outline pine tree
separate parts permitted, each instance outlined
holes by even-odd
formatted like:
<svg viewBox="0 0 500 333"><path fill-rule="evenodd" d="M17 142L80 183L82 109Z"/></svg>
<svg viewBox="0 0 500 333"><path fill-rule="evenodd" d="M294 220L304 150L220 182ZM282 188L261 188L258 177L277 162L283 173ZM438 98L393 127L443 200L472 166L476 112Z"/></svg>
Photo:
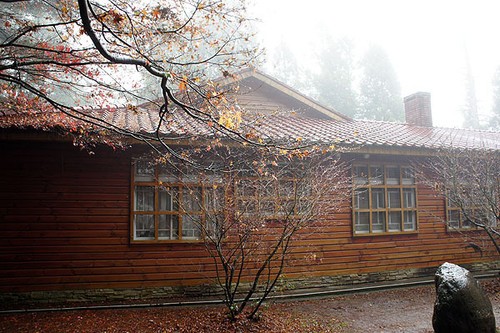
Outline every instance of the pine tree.
<svg viewBox="0 0 500 333"><path fill-rule="evenodd" d="M301 92L306 94L310 94L310 85L309 80L310 74L300 66L294 53L287 42L283 39L281 39L277 46L273 50L272 57L268 60L267 71L272 76L280 81Z"/></svg>
<svg viewBox="0 0 500 333"><path fill-rule="evenodd" d="M400 85L398 81L396 73L391 63L387 54L383 48L377 45L372 45L366 52L361 62L362 71L362 75L360 83L360 118L387 121L403 121L404 117L403 104Z"/></svg>
<svg viewBox="0 0 500 333"><path fill-rule="evenodd" d="M465 87L465 103L463 109L463 114L464 118L463 127L466 128L479 128L479 118L478 113L476 91L475 86L475 82L467 51L466 49L466 64Z"/></svg>
<svg viewBox="0 0 500 333"><path fill-rule="evenodd" d="M489 128L495 130L500 131L500 65L496 71L492 83L493 93L492 116L489 123Z"/></svg>
<svg viewBox="0 0 500 333"><path fill-rule="evenodd" d="M357 113L358 109L357 93L354 89L354 73L353 42L347 38L334 39L330 36L326 36L323 43L324 47L320 52L317 59L319 68L319 73L314 76L313 81L314 86L318 94L318 100L348 116L355 117Z"/></svg>

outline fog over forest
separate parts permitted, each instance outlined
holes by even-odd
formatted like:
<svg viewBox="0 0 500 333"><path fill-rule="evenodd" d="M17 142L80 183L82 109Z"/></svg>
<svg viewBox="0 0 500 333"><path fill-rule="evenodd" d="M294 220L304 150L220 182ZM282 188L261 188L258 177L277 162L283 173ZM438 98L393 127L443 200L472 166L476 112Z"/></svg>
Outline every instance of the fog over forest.
<svg viewBox="0 0 500 333"><path fill-rule="evenodd" d="M425 0L416 2L391 0L373 1L365 0L343 1L312 0L306 3L295 0L254 0L250 5L251 14L260 20L258 26L260 39L266 50L266 61L262 69L328 105L327 99L318 92L318 78L325 67L320 58L330 51L330 59L340 59L349 53L350 64L337 65L333 73L345 73L345 66L351 66L351 77L354 93L362 97L363 63L372 68L379 66L372 63L366 64L366 55L375 47L384 52L398 85L400 98L419 91L431 92L434 126L459 127L464 126L464 110L476 109L480 128L490 128L494 105L493 82L497 70L500 66L500 44L499 40L500 22L497 18L500 7L500 2L491 0L481 1L463 0L455 1L449 0L437 1ZM335 105L331 105L346 114L355 113ZM328 50L332 43L345 43L335 48ZM355 117L371 119L361 112ZM327 72L324 77L332 77Z"/></svg>

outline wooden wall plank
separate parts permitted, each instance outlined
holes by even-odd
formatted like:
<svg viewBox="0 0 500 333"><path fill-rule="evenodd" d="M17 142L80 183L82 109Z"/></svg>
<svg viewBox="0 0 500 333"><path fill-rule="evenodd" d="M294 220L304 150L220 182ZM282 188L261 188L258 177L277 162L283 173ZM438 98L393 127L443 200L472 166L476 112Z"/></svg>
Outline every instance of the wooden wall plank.
<svg viewBox="0 0 500 333"><path fill-rule="evenodd" d="M105 148L97 148L93 156L66 143L37 142L36 146L28 142L0 142L3 160L0 166L0 292L98 288L124 288L190 285L214 282L215 274L212 260L208 256L202 243L131 244L129 239L130 163L134 150L116 152ZM286 273L288 277L322 276L367 273L394 270L435 267L444 261L467 263L489 260L465 246L462 235L448 232L442 220L444 216L444 204L431 189L418 186L419 221L418 232L410 234L353 237L349 204L345 204L339 212L316 223L302 233L293 246ZM268 103L264 98L259 103Z"/></svg>

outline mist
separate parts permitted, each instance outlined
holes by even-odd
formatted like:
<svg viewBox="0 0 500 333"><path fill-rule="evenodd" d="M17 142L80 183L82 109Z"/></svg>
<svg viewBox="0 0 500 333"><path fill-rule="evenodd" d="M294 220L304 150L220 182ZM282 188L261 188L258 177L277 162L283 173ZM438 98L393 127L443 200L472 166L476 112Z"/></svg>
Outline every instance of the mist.
<svg viewBox="0 0 500 333"><path fill-rule="evenodd" d="M376 2L367 0L341 1L312 0L307 2L278 0L269 1L255 0L250 8L250 14L259 19L257 26L261 43L266 49L266 59L262 69L271 75L275 69L277 56L284 45L289 49L301 71L314 74L322 71L316 60L324 44L325 35L335 40L346 38L353 43L352 57L355 89L359 90L360 70L359 65L368 48L377 45L384 49L395 72L402 97L421 91L431 92L434 126L462 127L464 120L463 111L467 106L467 95L471 85L467 81L472 79L479 120L483 127L487 128L492 106L492 81L496 70L500 65L500 46L497 35L500 25L497 15L500 10L500 3L493 1L473 1L469 0L455 1L395 1L385 0ZM310 95L306 85L301 91ZM339 112L349 113L334 106ZM297 84L304 86L304 81Z"/></svg>

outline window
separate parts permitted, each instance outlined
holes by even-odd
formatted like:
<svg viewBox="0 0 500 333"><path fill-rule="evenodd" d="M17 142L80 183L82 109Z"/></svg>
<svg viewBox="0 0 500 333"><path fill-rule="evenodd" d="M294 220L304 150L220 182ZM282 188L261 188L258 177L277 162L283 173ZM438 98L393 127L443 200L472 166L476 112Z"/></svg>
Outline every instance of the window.
<svg viewBox="0 0 500 333"><path fill-rule="evenodd" d="M417 219L416 190L415 179L413 171L410 167L389 165L353 165L353 182L355 186L353 194L353 222L354 234L360 235L367 234L395 233L414 232L417 230Z"/></svg>
<svg viewBox="0 0 500 333"><path fill-rule="evenodd" d="M222 212L223 191L217 185L218 180L212 179L209 184L203 184L191 176L181 176L170 173L162 166L152 167L149 162L142 160L136 160L133 164L133 173L132 208L131 217L132 241L194 241L201 240L205 231L213 229L213 217Z"/></svg>
<svg viewBox="0 0 500 333"><path fill-rule="evenodd" d="M235 186L235 194L237 206L237 211L244 217L258 216L273 219L279 219L285 217L295 217L306 214L310 208L311 189L307 181L299 182L297 179L285 177L278 180L277 178L248 177L237 180Z"/></svg>
<svg viewBox="0 0 500 333"><path fill-rule="evenodd" d="M471 227L470 221L466 219L464 214L461 212L461 208L456 204L461 201L459 199L453 192L454 191L447 190L448 196L445 200L446 202L446 218L448 227L454 229L470 229Z"/></svg>
<svg viewBox="0 0 500 333"><path fill-rule="evenodd" d="M448 191L448 195L445 201L446 203L446 219L448 228L455 230L465 230L476 229L476 226L471 221L471 219L483 224L488 224L496 227L496 220L493 214L488 210L488 206L482 208L479 203L470 202L467 197L472 193L472 189L467 195L459 196L451 191Z"/></svg>

